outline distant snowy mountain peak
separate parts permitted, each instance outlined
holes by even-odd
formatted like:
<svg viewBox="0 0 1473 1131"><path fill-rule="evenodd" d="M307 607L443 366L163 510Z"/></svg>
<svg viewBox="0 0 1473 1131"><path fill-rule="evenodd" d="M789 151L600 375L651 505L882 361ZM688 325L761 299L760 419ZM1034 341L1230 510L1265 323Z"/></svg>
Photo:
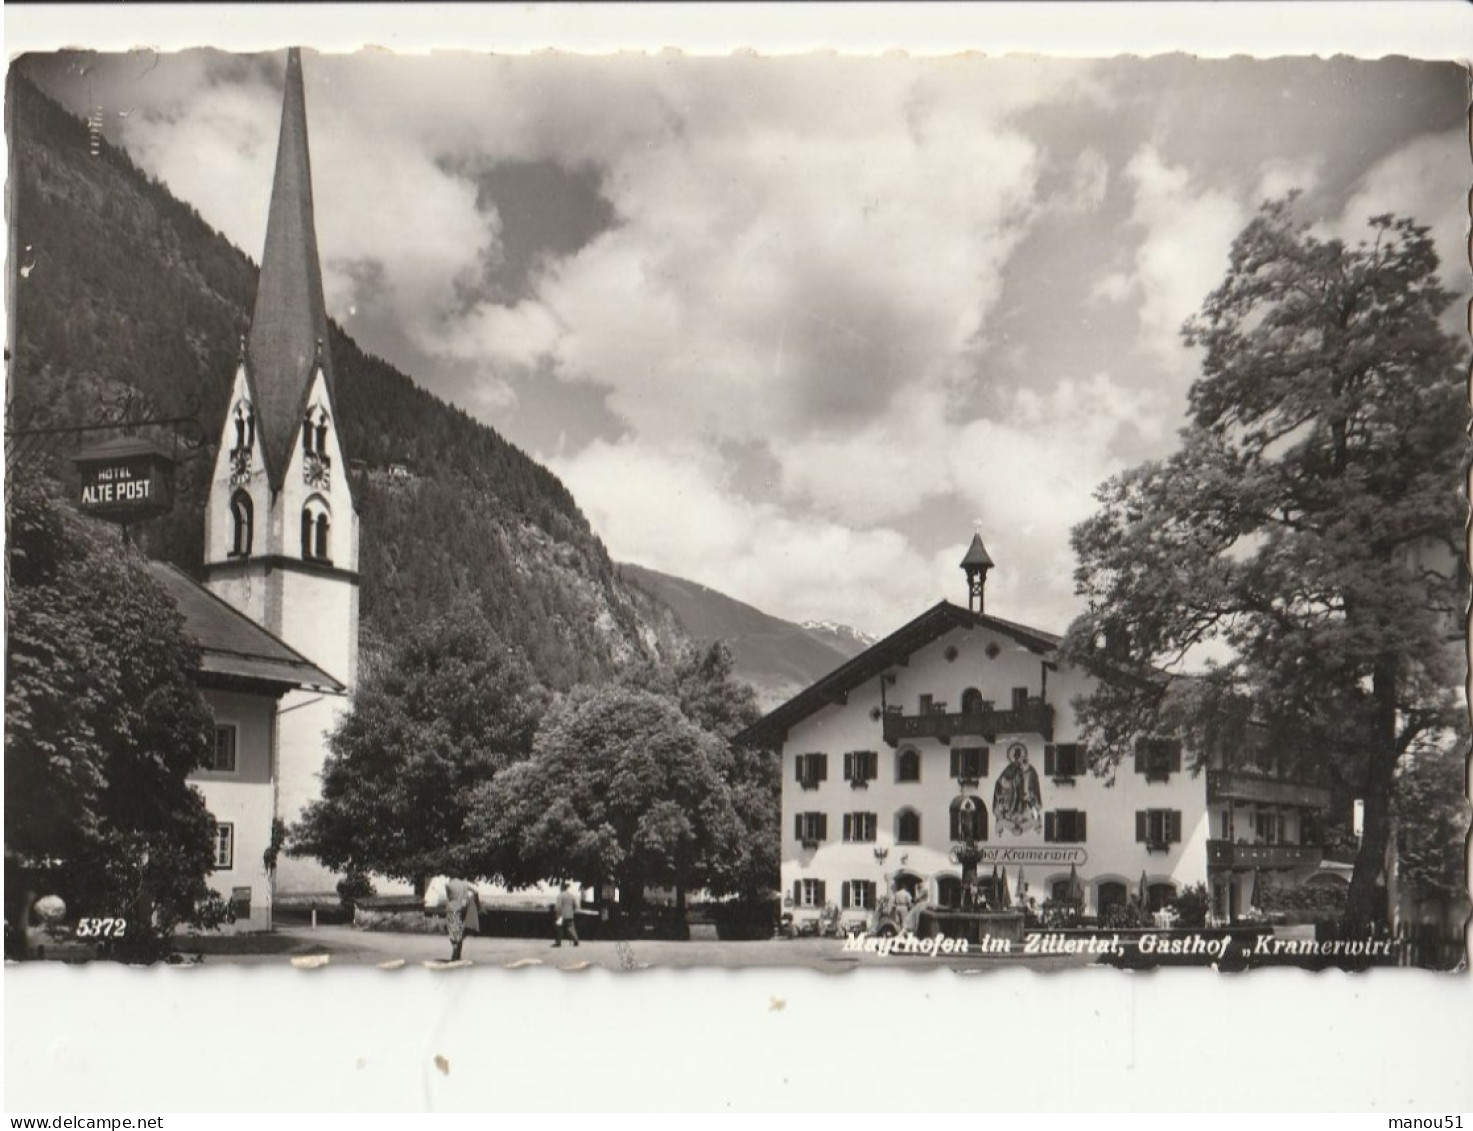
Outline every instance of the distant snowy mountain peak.
<svg viewBox="0 0 1473 1131"><path fill-rule="evenodd" d="M851 626L836 622L824 620L806 620L800 626L811 632L831 636L837 639L866 649L878 641L878 637L859 631Z"/></svg>

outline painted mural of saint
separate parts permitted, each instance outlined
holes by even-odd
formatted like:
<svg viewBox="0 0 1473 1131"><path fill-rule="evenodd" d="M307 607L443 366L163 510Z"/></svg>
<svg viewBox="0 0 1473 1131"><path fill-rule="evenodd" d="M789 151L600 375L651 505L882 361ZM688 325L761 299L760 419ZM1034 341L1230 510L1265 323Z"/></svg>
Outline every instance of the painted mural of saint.
<svg viewBox="0 0 1473 1131"><path fill-rule="evenodd" d="M999 777L994 790L993 817L999 830L1005 830L1016 836L1041 831L1042 821L1041 793L1037 771L1030 765L1026 748L1021 744L1016 744L1008 751L1008 764Z"/></svg>

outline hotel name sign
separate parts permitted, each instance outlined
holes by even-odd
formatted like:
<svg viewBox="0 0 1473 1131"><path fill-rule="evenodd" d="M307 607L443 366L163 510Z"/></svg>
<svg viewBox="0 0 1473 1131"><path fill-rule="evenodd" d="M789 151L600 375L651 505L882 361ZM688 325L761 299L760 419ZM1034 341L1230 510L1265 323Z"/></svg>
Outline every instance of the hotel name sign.
<svg viewBox="0 0 1473 1131"><path fill-rule="evenodd" d="M79 475L79 504L85 513L114 521L131 522L151 517L169 510L173 500L172 461L154 452L135 448L131 451L87 453L76 458Z"/></svg>
<svg viewBox="0 0 1473 1131"><path fill-rule="evenodd" d="M1043 845L1039 846L994 846L980 847L981 854L980 865L1084 865L1089 855L1083 847L1069 846Z"/></svg>

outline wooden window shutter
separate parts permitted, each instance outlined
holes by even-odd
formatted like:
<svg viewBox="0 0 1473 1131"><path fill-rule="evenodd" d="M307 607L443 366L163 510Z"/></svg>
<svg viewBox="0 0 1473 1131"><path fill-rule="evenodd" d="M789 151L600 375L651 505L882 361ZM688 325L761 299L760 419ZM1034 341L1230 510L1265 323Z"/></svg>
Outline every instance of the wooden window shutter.
<svg viewBox="0 0 1473 1131"><path fill-rule="evenodd" d="M793 898L795 906L802 906L802 880L794 880L793 889Z"/></svg>
<svg viewBox="0 0 1473 1131"><path fill-rule="evenodd" d="M1134 758L1134 773L1143 774L1147 771L1147 741L1145 736L1138 736L1135 743Z"/></svg>
<svg viewBox="0 0 1473 1131"><path fill-rule="evenodd" d="M795 780L801 784L804 778L805 755L799 754L795 760L796 775Z"/></svg>
<svg viewBox="0 0 1473 1131"><path fill-rule="evenodd" d="M842 832L843 840L848 841L853 840L853 815L849 813L845 813L842 817Z"/></svg>
<svg viewBox="0 0 1473 1131"><path fill-rule="evenodd" d="M820 907L826 904L826 886L825 881L819 879L816 883L817 890L816 895L816 902Z"/></svg>
<svg viewBox="0 0 1473 1131"><path fill-rule="evenodd" d="M854 770L855 754L847 751L844 755L844 779L850 781L854 780L856 776Z"/></svg>
<svg viewBox="0 0 1473 1131"><path fill-rule="evenodd" d="M1045 813L1045 842L1053 842L1057 840L1057 823L1056 814L1051 811Z"/></svg>
<svg viewBox="0 0 1473 1131"><path fill-rule="evenodd" d="M795 818L794 835L796 839L803 839L803 813L796 813Z"/></svg>
<svg viewBox="0 0 1473 1131"><path fill-rule="evenodd" d="M959 749L953 748L950 752L950 776L957 779L960 775Z"/></svg>
<svg viewBox="0 0 1473 1131"><path fill-rule="evenodd" d="M990 771L989 767L990 757L990 747L984 746L979 750L980 766L980 776L989 776Z"/></svg>
<svg viewBox="0 0 1473 1131"><path fill-rule="evenodd" d="M827 816L825 812L818 815L818 839L823 840L827 840Z"/></svg>
<svg viewBox="0 0 1473 1131"><path fill-rule="evenodd" d="M1182 812L1177 810L1171 810L1168 815L1169 834L1167 839L1171 843L1180 843L1182 838Z"/></svg>
<svg viewBox="0 0 1473 1131"><path fill-rule="evenodd" d="M865 769L864 776L868 779L874 779L878 778L878 751L868 751L864 753Z"/></svg>
<svg viewBox="0 0 1473 1131"><path fill-rule="evenodd" d="M1148 834L1148 813L1145 811L1136 811L1135 816L1135 838L1137 842L1143 842L1147 840Z"/></svg>
<svg viewBox="0 0 1473 1131"><path fill-rule="evenodd" d="M851 905L851 883L848 881L843 881L841 887L841 901L843 906L847 908Z"/></svg>
<svg viewBox="0 0 1473 1131"><path fill-rule="evenodd" d="M818 766L818 771L817 780L822 781L827 781L827 754L817 754Z"/></svg>
<svg viewBox="0 0 1473 1131"><path fill-rule="evenodd" d="M1044 771L1046 776L1053 776L1057 774L1058 768L1057 750L1055 745L1049 744L1045 746L1044 755Z"/></svg>
<svg viewBox="0 0 1473 1131"><path fill-rule="evenodd" d="M1077 838L1078 842L1082 843L1087 840L1087 830L1086 826L1087 818L1087 813L1084 811L1077 811L1076 816Z"/></svg>

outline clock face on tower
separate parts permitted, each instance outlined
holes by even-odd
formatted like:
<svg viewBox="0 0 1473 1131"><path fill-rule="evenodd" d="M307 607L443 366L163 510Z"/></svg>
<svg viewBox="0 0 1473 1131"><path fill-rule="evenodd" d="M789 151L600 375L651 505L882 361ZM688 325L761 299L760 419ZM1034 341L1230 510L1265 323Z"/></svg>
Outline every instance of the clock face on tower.
<svg viewBox="0 0 1473 1131"><path fill-rule="evenodd" d="M316 489L326 490L330 489L331 483L330 466L326 458L316 453L308 452L304 458L304 481L308 487Z"/></svg>

